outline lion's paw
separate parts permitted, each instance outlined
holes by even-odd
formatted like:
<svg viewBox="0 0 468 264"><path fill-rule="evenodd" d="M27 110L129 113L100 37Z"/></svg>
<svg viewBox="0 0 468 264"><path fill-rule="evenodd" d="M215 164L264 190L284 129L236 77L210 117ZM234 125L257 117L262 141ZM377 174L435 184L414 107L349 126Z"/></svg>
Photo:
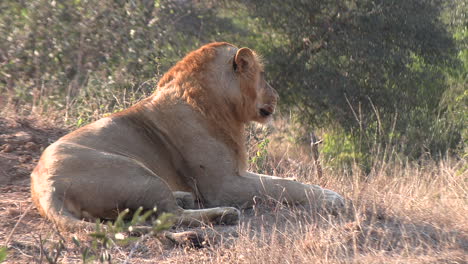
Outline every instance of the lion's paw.
<svg viewBox="0 0 468 264"><path fill-rule="evenodd" d="M237 209L233 207L221 207L223 208L219 208L223 211L212 221L217 224L233 225L238 223L240 216L240 211Z"/></svg>
<svg viewBox="0 0 468 264"><path fill-rule="evenodd" d="M194 231L177 232L177 233L167 231L165 232L164 233L164 237L168 239L175 245L180 246L187 246L191 247L200 248L204 247L207 243L203 237L203 234L200 234Z"/></svg>
<svg viewBox="0 0 468 264"><path fill-rule="evenodd" d="M344 211L346 205L346 201L345 200L342 196L335 192L331 190L325 189L323 189L323 209L333 214L338 214L343 211Z"/></svg>
<svg viewBox="0 0 468 264"><path fill-rule="evenodd" d="M193 194L189 192L175 191L177 192L173 192L174 197L176 200L177 205L183 208L184 209L194 209L196 208L195 203L195 198Z"/></svg>

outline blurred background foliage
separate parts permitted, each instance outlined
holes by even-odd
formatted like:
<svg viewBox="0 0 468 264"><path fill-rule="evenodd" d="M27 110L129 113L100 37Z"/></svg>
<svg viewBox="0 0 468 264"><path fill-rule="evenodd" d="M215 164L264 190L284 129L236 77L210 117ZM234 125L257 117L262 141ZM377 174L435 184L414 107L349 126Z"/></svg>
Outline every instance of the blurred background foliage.
<svg viewBox="0 0 468 264"><path fill-rule="evenodd" d="M382 158L396 152L402 158L417 159L423 157L439 158L448 155L467 158L468 54L468 3L463 0L296 0L292 1L268 0L199 1L193 0L1 0L0 5L0 93L0 102L18 107L29 105L33 111L65 110L65 119L80 126L102 116L125 108L153 91L158 78L172 65L190 51L208 42L225 41L255 49L263 56L267 66L269 81L281 95L280 114L301 128L291 132L297 139L313 130L321 130L324 140L321 150L329 164L343 164L356 161L367 168L377 152Z"/></svg>

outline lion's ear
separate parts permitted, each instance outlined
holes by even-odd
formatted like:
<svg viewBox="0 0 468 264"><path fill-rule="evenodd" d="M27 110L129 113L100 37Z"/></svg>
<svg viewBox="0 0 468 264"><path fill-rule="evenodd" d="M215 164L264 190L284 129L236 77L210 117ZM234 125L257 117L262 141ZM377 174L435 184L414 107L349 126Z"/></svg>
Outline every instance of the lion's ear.
<svg viewBox="0 0 468 264"><path fill-rule="evenodd" d="M255 57L252 51L248 48L242 48L237 51L237 52L234 58L233 66L234 70L243 73L250 71L254 64Z"/></svg>

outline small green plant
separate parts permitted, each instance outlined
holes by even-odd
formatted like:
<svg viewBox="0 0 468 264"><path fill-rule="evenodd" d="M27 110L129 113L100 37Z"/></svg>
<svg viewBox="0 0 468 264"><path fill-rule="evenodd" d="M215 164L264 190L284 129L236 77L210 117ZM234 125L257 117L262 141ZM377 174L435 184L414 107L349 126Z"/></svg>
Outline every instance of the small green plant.
<svg viewBox="0 0 468 264"><path fill-rule="evenodd" d="M7 248L5 245L4 247L0 247L0 263L5 261L8 253Z"/></svg>
<svg viewBox="0 0 468 264"><path fill-rule="evenodd" d="M359 146L354 137L341 130L331 130L331 132L324 135L323 143L321 148L321 152L324 158L325 164L333 168L344 169L350 169L353 164L360 164L366 168L368 162L364 153L360 151Z"/></svg>
<svg viewBox="0 0 468 264"><path fill-rule="evenodd" d="M264 166L267 160L268 155L268 151L267 149L270 142L269 139L263 138L257 145L257 150L254 155L250 160L251 165L254 166L259 173L264 173Z"/></svg>
<svg viewBox="0 0 468 264"><path fill-rule="evenodd" d="M143 208L139 207L135 212L130 222L125 221L127 214L131 211L128 209L122 211L114 222L109 221L104 225L97 219L95 232L89 234L93 239L91 247L86 246L82 246L78 239L74 236L73 241L77 247L81 249L83 264L88 261L97 259L101 262L111 262L112 259L109 250L116 246L126 246L132 243L137 243L138 240L142 240L148 236L170 228L173 224L172 218L171 214L164 213L153 223L152 227L138 226L139 225L147 222L148 218L156 212L156 208L147 211L143 213ZM147 233L145 236L139 237L126 236L126 233L136 233Z"/></svg>
<svg viewBox="0 0 468 264"><path fill-rule="evenodd" d="M83 263L98 261L101 263L112 263L112 257L111 253L112 249L118 248L132 244L137 247L139 243L147 238L170 228L173 224L173 215L166 213L161 214L153 223L152 226L141 225L147 223L149 217L156 212L156 208L143 212L143 208L141 207L134 212L130 221L125 221L130 211L128 208L120 213L115 221L103 223L98 219L96 223L94 232L90 233L91 241L91 245L79 240L76 236L72 237L72 241L81 254L81 259ZM54 243L50 252L46 250L44 246L47 240L40 240L41 250L48 263L58 263L58 259L62 251L66 249L64 240L62 237L58 242ZM138 237L130 235L136 233L138 234L145 233L145 235ZM0 249L0 261L2 256L2 252ZM130 254L127 258L131 258Z"/></svg>
<svg viewBox="0 0 468 264"><path fill-rule="evenodd" d="M43 240L41 236L39 236L39 242L41 252L41 256L43 256L46 258L47 262L53 264L58 263L58 260L62 252L66 249L65 244L65 240L61 239L57 242L52 244L51 248L47 250L45 246L48 241L47 239ZM40 261L41 262L42 258Z"/></svg>

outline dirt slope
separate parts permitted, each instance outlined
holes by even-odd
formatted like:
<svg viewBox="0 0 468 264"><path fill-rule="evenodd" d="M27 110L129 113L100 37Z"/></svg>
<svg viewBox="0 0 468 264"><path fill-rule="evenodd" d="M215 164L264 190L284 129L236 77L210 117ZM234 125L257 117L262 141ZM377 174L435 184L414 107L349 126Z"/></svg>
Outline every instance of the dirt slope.
<svg viewBox="0 0 468 264"><path fill-rule="evenodd" d="M17 249L9 251L9 260L18 263L27 262L26 260L20 257L24 250L31 249L35 253L39 253L39 247L31 246L37 244L29 234L36 232L39 228L44 228L44 222L31 202L30 193L30 180L29 176L36 164L43 149L67 132L63 129L33 118L4 117L0 117L0 240L3 246L6 241L9 240L11 249ZM15 258L16 254L20 258Z"/></svg>

